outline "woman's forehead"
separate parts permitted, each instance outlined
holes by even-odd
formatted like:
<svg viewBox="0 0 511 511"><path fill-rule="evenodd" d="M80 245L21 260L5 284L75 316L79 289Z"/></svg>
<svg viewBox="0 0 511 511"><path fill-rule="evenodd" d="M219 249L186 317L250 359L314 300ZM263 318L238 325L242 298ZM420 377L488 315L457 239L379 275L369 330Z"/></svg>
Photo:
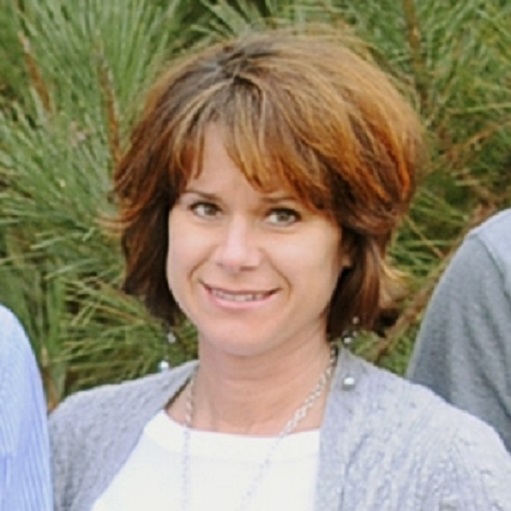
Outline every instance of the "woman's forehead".
<svg viewBox="0 0 511 511"><path fill-rule="evenodd" d="M268 195L285 193L299 197L289 178L289 174L284 174L278 171L277 167L282 164L279 157L279 152L272 148L268 149L247 139L239 136L233 137L232 130L218 123L209 123L198 138L192 157L191 165L193 169L188 178L188 183L200 181L213 177L221 178L223 174L236 171L240 173L258 192ZM290 169L291 165L288 165L288 170L291 175Z"/></svg>
<svg viewBox="0 0 511 511"><path fill-rule="evenodd" d="M210 190L215 191L230 190L239 191L241 186L246 185L252 189L260 198L269 203L286 200L300 202L304 202L296 191L287 182L278 179L262 184L256 180L251 180L242 170L237 167L229 167L209 165L199 167L196 173L190 176L185 185L185 190Z"/></svg>
<svg viewBox="0 0 511 511"><path fill-rule="evenodd" d="M181 163L176 170L181 176L178 191L182 192L192 184L204 181L204 172L212 168L219 178L224 167L235 168L256 191L267 196L284 194L311 210L325 212L331 202L331 191L326 182L325 170L318 168L318 162L314 162L303 156L306 151L285 140L276 140L272 137L262 136L250 131L246 133L239 126L233 125L220 117L216 117L212 121L202 122L189 135L188 142L180 148L186 150L179 159Z"/></svg>

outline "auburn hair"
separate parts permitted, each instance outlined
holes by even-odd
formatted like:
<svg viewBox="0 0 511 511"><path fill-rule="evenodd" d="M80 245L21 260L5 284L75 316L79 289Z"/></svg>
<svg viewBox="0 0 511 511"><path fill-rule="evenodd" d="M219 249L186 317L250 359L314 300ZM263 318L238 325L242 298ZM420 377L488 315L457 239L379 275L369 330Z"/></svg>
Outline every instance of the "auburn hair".
<svg viewBox="0 0 511 511"><path fill-rule="evenodd" d="M275 182L280 183L308 206L334 219L342 231L343 242L352 255L352 265L340 275L330 304L327 329L330 337L338 337L356 317L361 328L378 331L393 319L398 275L386 260L385 253L395 228L407 210L414 191L414 177L422 154L422 128L417 116L390 76L379 68L369 57L333 35L299 34L276 30L252 34L215 44L172 64L150 91L141 115L132 132L130 144L114 173L114 189L119 205L119 223L126 262L125 291L141 298L152 313L174 327L184 318L166 281L167 225L169 212L191 177L200 173L205 132L212 123L221 126L227 153L249 182L259 190L269 189Z"/></svg>

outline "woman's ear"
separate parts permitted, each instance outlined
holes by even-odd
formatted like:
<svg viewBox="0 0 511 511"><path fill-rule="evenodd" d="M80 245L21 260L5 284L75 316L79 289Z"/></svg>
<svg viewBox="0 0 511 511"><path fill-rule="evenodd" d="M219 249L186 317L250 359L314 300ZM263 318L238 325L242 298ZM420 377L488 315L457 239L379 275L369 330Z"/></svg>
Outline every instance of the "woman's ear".
<svg viewBox="0 0 511 511"><path fill-rule="evenodd" d="M353 265L355 249L355 236L349 232L345 231L342 231L341 241L339 249L339 255L340 253L339 262L339 275L345 270L351 268Z"/></svg>
<svg viewBox="0 0 511 511"><path fill-rule="evenodd" d="M340 267L341 271L347 269L351 268L353 263L353 258L351 253L346 252L341 248L342 252L341 254Z"/></svg>

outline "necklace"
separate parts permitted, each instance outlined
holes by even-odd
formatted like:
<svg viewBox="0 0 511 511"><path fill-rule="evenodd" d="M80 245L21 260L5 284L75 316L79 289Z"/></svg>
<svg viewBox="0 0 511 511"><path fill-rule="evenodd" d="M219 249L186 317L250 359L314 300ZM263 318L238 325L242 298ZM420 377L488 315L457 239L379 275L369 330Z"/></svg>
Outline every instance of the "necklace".
<svg viewBox="0 0 511 511"><path fill-rule="evenodd" d="M301 421L306 417L322 393L332 376L337 358L337 348L331 347L329 361L315 386L303 402L300 407L296 409L292 416L286 423L283 428L270 446L265 457L258 467L255 475L236 510L241 511L249 508L252 498L270 466L272 456L284 438L293 432ZM190 378L185 405L185 415L182 462L182 484L181 511L188 511L189 507L190 483L190 444L194 405L194 391L197 369L196 367Z"/></svg>

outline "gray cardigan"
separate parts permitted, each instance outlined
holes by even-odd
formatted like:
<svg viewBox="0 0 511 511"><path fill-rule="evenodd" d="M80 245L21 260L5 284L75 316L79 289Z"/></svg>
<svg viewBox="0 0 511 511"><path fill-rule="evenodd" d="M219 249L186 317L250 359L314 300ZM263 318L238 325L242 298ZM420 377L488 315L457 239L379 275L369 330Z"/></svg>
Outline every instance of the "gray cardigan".
<svg viewBox="0 0 511 511"><path fill-rule="evenodd" d="M495 432L482 422L450 406L423 387L415 385L373 366L343 350L332 382L321 432L319 470L316 488L315 511L511 511L511 460ZM147 421L163 408L185 383L193 367L193 362L165 372L117 385L111 385L79 393L69 398L52 414L50 423L53 452L53 469L56 511L90 511L95 501L109 485L135 446ZM355 387L349 390L343 389L343 380L348 374L356 379ZM139 491L144 491L144 482L140 481ZM291 486L281 491L293 491Z"/></svg>

